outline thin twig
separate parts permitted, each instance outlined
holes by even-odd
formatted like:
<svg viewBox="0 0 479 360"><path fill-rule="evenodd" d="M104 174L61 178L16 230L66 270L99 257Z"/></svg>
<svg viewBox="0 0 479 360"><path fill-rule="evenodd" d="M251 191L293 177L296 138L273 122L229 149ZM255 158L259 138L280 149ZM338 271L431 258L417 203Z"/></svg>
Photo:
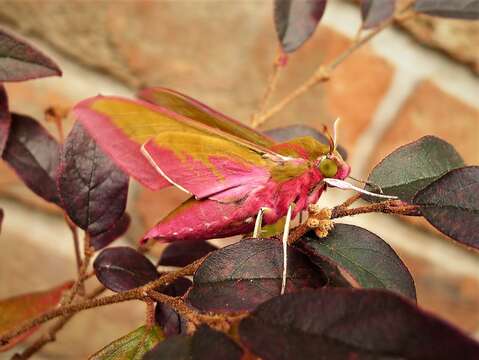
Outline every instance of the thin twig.
<svg viewBox="0 0 479 360"><path fill-rule="evenodd" d="M56 340L56 334L73 318L75 314L69 314L58 319L54 325L48 329L48 331L39 338L33 343L29 346L20 354L15 354L12 358L12 360L25 360L29 358L34 354L42 349L47 344ZM88 299L93 299L100 295L107 289L102 286L100 286L90 294L85 297Z"/></svg>
<svg viewBox="0 0 479 360"><path fill-rule="evenodd" d="M358 193L358 194L353 195L343 202L340 206L340 207L344 208L348 208L350 206L354 203L361 198L361 194Z"/></svg>
<svg viewBox="0 0 479 360"><path fill-rule="evenodd" d="M90 299L68 305L63 306L45 313L33 319L26 321L10 331L0 336L0 346L4 345L11 339L31 329L59 316L67 316L74 313L92 308L98 307L121 302L135 300L144 300L148 298L148 292L167 285L171 283L175 280L180 277L191 275L197 270L206 257L205 256L177 271L168 273L163 275L159 278L141 287L113 295L100 298Z"/></svg>
<svg viewBox="0 0 479 360"><path fill-rule="evenodd" d="M331 215L330 219L332 219L368 213L384 213L408 216L422 216L418 206L405 203L400 200L390 200L355 208L350 208L343 206L354 199L354 195L344 203L331 209ZM288 242L289 244L293 244L311 229L308 225L308 221L291 230Z"/></svg>
<svg viewBox="0 0 479 360"><path fill-rule="evenodd" d="M66 213L64 211L64 218L72 234L76 263L78 277L80 274L80 270L82 261L80 251L80 246L78 234L78 230L77 226L73 223Z"/></svg>
<svg viewBox="0 0 479 360"><path fill-rule="evenodd" d="M265 111L268 104L276 88L280 73L280 71L283 66L284 61L283 59L285 55L280 47L278 49L278 53L276 58L273 64L273 69L271 74L269 77L266 89L258 109L257 112L252 115L251 120L251 125L254 129L259 125L258 121L261 116Z"/></svg>
<svg viewBox="0 0 479 360"><path fill-rule="evenodd" d="M318 84L329 80L334 69L342 63L351 55L367 43L374 37L397 20L400 21L404 15L411 7L411 3L408 3L396 16L386 21L374 29L370 31L367 35L360 39L356 39L351 45L328 65L320 65L309 79L281 100L275 105L256 119L255 123L257 127L279 112L297 98L305 93L313 87Z"/></svg>

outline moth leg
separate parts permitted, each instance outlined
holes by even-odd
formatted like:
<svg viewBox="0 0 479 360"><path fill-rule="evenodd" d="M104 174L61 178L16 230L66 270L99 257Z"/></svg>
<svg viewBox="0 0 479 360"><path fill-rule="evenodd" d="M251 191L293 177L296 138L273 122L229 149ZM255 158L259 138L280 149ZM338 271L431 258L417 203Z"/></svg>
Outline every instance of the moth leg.
<svg viewBox="0 0 479 360"><path fill-rule="evenodd" d="M290 204L288 208L287 214L286 216L285 223L282 240L283 250L283 272L282 276L281 295L283 295L285 291L287 276L287 250L289 231L291 218L292 216L292 210L293 204Z"/></svg>
<svg viewBox="0 0 479 360"><path fill-rule="evenodd" d="M261 230L262 224L263 215L266 210L268 210L268 208L266 207L261 207L258 212L255 223L255 225L253 233L253 238L258 238L259 234Z"/></svg>

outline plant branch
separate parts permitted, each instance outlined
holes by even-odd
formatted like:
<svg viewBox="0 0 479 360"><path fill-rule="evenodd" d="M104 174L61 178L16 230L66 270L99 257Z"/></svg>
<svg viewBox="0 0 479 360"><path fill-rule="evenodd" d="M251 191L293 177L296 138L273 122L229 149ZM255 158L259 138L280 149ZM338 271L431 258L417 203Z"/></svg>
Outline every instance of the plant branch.
<svg viewBox="0 0 479 360"><path fill-rule="evenodd" d="M260 116L255 121L254 123L257 127L279 112L293 101L318 84L329 80L333 71L356 51L362 47L377 35L396 21L400 21L403 19L410 19L410 17L404 17L404 15L411 7L413 2L408 2L405 7L394 16L369 32L368 34L361 38L356 38L351 45L330 63L327 65L320 65L310 78L309 78L301 85Z"/></svg>
<svg viewBox="0 0 479 360"><path fill-rule="evenodd" d="M167 285L171 283L175 280L180 277L191 275L197 270L206 257L206 256L176 271L167 273L155 280L141 287L101 298L87 299L80 302L62 306L60 308L52 310L25 322L8 332L0 336L0 346L5 344L11 339L31 329L59 316L65 317L78 312L89 309L116 303L134 300L144 300L148 299L148 292Z"/></svg>
<svg viewBox="0 0 479 360"><path fill-rule="evenodd" d="M322 221L349 216L368 213L382 213L409 216L421 216L421 213L417 205L411 205L399 200L390 200L382 202L354 208L348 208L353 203L360 198L356 196L353 196L341 204L329 210L331 215L328 219L322 218L316 220ZM289 245L293 244L303 236L307 232L313 228L307 225L311 222L307 221L291 230L288 241ZM311 218L315 219L315 214L310 212L308 221Z"/></svg>
<svg viewBox="0 0 479 360"><path fill-rule="evenodd" d="M257 112L252 115L251 120L251 126L255 129L260 123L258 121L263 113L264 113L269 102L276 88L280 73L281 68L284 66L285 60L286 55L282 52L281 48L278 48L278 53L276 58L273 64L273 71L269 77L266 89L258 109Z"/></svg>
<svg viewBox="0 0 479 360"><path fill-rule="evenodd" d="M72 234L76 262L78 277L80 274L80 270L82 261L80 251L80 247L78 235L78 229L65 212L64 213L64 217L65 221L69 228Z"/></svg>

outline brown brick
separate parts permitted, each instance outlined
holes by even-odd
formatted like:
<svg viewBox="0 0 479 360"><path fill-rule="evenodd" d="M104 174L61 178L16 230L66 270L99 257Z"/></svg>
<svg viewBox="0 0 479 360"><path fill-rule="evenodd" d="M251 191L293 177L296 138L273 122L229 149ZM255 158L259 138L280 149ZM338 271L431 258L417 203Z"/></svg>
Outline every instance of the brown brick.
<svg viewBox="0 0 479 360"><path fill-rule="evenodd" d="M447 19L421 15L414 19L400 24L418 40L424 44L440 50L444 52L453 58L470 66L473 71L479 74L479 23L475 21L463 21L452 19Z"/></svg>
<svg viewBox="0 0 479 360"><path fill-rule="evenodd" d="M0 17L26 32L41 36L56 47L79 61L112 74L133 87L144 85L162 85L182 91L238 119L248 121L262 97L276 52L277 41L272 19L272 11L270 2L195 2L194 8L188 2L99 2L93 7L81 1L38 3L34 1L19 2L6 0L0 11ZM294 123L307 123L320 128L323 123L329 124L338 116L343 117L342 142L351 150L356 139L368 124L379 102L389 86L394 71L391 65L366 49L359 52L338 68L330 85L316 87L265 124L265 128ZM350 44L350 39L321 25L319 31L297 52L290 56L290 64L281 76L278 93L272 104L307 79L318 65L333 58ZM31 13L37 14L33 19Z"/></svg>
<svg viewBox="0 0 479 360"><path fill-rule="evenodd" d="M426 135L434 135L447 141L453 145L462 156L467 164L479 164L479 109L466 104L459 99L438 88L433 82L426 80L418 84L403 106L390 128L382 139L378 148L372 157L370 164L371 168L387 155L400 146L406 144ZM434 232L439 233L422 218L404 217L405 220Z"/></svg>
<svg viewBox="0 0 479 360"><path fill-rule="evenodd" d="M479 278L465 275L452 274L443 269L438 264L434 264L423 258L401 253L401 257L412 274L416 284L418 303L421 307L448 321L469 333L476 333L479 329Z"/></svg>
<svg viewBox="0 0 479 360"><path fill-rule="evenodd" d="M426 135L435 135L451 143L469 164L479 164L479 108L475 108L465 103L436 86L433 82L426 80L418 84L405 103L391 126L381 140L380 145L373 157L371 165L375 165L378 161L398 147Z"/></svg>

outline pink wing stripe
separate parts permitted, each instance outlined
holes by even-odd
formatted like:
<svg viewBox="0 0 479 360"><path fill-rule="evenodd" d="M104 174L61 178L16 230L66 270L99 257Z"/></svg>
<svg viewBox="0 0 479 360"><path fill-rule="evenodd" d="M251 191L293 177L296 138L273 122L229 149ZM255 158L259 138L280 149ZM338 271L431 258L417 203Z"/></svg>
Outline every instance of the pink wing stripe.
<svg viewBox="0 0 479 360"><path fill-rule="evenodd" d="M141 154L140 149L141 145L131 140L118 128L113 124L107 116L90 109L90 104L96 101L99 98L91 98L81 102L75 106L73 112L78 120L83 124L90 134L100 146L118 165L122 170L136 179L143 185L152 190L157 190L171 185L168 181L158 174L156 170L149 164L145 157Z"/></svg>
<svg viewBox="0 0 479 360"><path fill-rule="evenodd" d="M202 199L242 185L240 191L235 191L235 196L231 201L242 197L252 189L267 182L270 176L268 171L259 167L238 162L221 155L211 155L208 158L210 164L206 164L186 153L180 158L172 151L162 147L152 139L145 144L144 148L150 155L156 164L169 179L194 194L196 198Z"/></svg>

